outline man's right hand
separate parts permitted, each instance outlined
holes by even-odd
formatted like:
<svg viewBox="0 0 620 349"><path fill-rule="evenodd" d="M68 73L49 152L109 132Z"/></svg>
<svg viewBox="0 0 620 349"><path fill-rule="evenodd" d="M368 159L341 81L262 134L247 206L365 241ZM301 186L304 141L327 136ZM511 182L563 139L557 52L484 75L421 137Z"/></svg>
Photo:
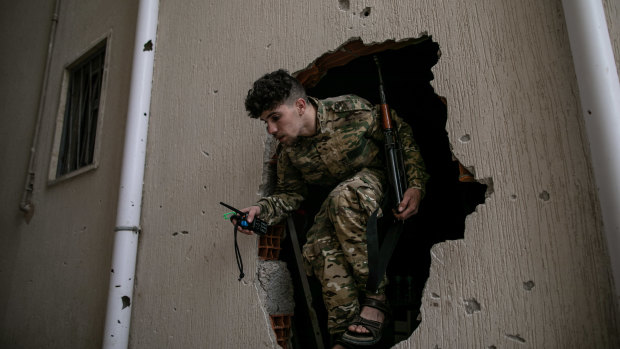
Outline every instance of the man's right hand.
<svg viewBox="0 0 620 349"><path fill-rule="evenodd" d="M253 222L254 218L259 215L261 210L259 206L252 206L239 210L241 211L248 214L247 221L249 223ZM252 235L255 233L254 232L250 230L244 229L240 226L239 225L238 230L238 231L248 235ZM236 226L237 223L235 219L231 219L232 224Z"/></svg>

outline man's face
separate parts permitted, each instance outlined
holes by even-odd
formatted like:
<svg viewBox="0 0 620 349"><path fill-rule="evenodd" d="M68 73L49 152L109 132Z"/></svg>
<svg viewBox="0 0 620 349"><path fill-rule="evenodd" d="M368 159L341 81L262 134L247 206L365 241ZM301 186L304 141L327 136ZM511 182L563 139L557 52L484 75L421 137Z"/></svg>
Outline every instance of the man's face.
<svg viewBox="0 0 620 349"><path fill-rule="evenodd" d="M287 145L291 145L295 143L302 127L302 120L299 109L295 103L290 104L284 103L273 109L266 111L261 114L260 119L266 123L267 132L275 137L280 142Z"/></svg>

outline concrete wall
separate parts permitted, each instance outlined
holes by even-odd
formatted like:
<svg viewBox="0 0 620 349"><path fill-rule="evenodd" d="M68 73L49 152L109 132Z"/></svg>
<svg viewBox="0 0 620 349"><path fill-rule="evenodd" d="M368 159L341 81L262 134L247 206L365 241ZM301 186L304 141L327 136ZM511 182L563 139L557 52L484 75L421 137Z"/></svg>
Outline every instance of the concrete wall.
<svg viewBox="0 0 620 349"><path fill-rule="evenodd" d="M493 178L494 192L468 221L464 239L434 246L430 278L423 296L422 325L401 348L513 348L619 347L617 309L614 297L576 83L560 0L536 1L481 0L464 4L448 1L323 0L319 1L161 1L142 224L131 334L131 348L271 348L276 345L255 286L257 240L243 235L240 240L247 278L239 284L233 250L232 228L221 216L220 200L240 207L254 202L261 181L264 133L261 123L246 118L242 101L251 82L264 73L282 67L295 72L354 36L369 42L416 37L428 32L440 44L443 56L433 69L435 90L448 99L448 130L455 154L465 165L474 167L478 178ZM30 1L0 2L0 104L3 108L0 135L0 199L0 285L0 347L100 347L106 299L137 2L63 0L36 157L35 214L28 225L17 210L25 180L44 67L53 4ZM99 168L53 186L47 183L63 68L106 34L111 38ZM619 3L609 0L605 2L618 61Z"/></svg>
<svg viewBox="0 0 620 349"><path fill-rule="evenodd" d="M612 0L605 0L603 4L606 16L606 20L608 27L612 44L612 48L614 52L617 70L620 72L620 6L616 5L618 4Z"/></svg>
<svg viewBox="0 0 620 349"><path fill-rule="evenodd" d="M0 348L93 348L101 346L105 312L123 139L137 6L136 2L114 1L82 1L64 0L61 6L43 113L35 165L36 176L33 199L36 211L28 225L19 211L27 170L44 70L55 1L3 1L0 6L0 44L2 51L0 58L0 100L2 119L0 146L1 170L0 265ZM94 170L52 185L47 182L64 68L107 35L109 41L107 57L107 82L102 117L98 167Z"/></svg>
<svg viewBox="0 0 620 349"><path fill-rule="evenodd" d="M282 67L294 72L355 36L369 42L433 35L444 55L434 69L436 91L449 99L448 130L456 156L466 165L475 167L477 178L493 178L494 194L468 219L465 239L435 246L431 275L423 297L422 325L402 347L472 348L489 347L613 347L619 345L616 306L591 169L561 1L478 1L461 4L445 1L232 1L222 2L187 1L182 4L161 2L143 217L131 343L135 347L273 347L266 315L259 304L254 284L256 239L243 236L240 241L248 277L239 284L232 246L232 228L221 216L220 200L242 207L254 203L260 182L264 136L263 125L244 116L243 98L251 82L264 73ZM480 311L465 306L478 303Z"/></svg>

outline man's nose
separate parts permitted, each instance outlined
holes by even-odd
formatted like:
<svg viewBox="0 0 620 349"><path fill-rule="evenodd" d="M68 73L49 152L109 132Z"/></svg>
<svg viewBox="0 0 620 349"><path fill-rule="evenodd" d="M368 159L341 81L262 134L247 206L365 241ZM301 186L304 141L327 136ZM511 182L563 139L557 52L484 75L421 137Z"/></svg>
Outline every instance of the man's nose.
<svg viewBox="0 0 620 349"><path fill-rule="evenodd" d="M277 128L276 128L275 124L271 123L269 123L267 127L267 129L268 133L272 135L276 133L277 132Z"/></svg>

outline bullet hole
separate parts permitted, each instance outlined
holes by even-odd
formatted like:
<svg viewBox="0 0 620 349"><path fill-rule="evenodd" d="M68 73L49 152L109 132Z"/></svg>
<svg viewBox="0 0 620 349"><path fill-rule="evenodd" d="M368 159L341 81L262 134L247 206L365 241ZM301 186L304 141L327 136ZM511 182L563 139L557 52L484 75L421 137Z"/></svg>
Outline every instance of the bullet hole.
<svg viewBox="0 0 620 349"><path fill-rule="evenodd" d="M513 335L511 334L505 334L506 337L514 341L521 343L526 343L526 340L523 338L518 334Z"/></svg>
<svg viewBox="0 0 620 349"><path fill-rule="evenodd" d="M151 40L150 40L144 44L143 52L150 51L154 50L153 49L153 44Z"/></svg>
<svg viewBox="0 0 620 349"><path fill-rule="evenodd" d="M180 233L177 232L174 232L173 231L172 236L176 236Z"/></svg>
<svg viewBox="0 0 620 349"><path fill-rule="evenodd" d="M111 269L111 273L114 273L114 269Z"/></svg>
<svg viewBox="0 0 620 349"><path fill-rule="evenodd" d="M549 201L550 199L550 194L546 191L544 191L539 194L539 198L543 200L544 201Z"/></svg>
<svg viewBox="0 0 620 349"><path fill-rule="evenodd" d="M116 288L120 288L122 286L120 285L115 285Z"/></svg>
<svg viewBox="0 0 620 349"><path fill-rule="evenodd" d="M440 299L440 296L436 293L432 292L434 293L431 293L431 298L436 299Z"/></svg>
<svg viewBox="0 0 620 349"><path fill-rule="evenodd" d="M130 306L131 304L130 297L126 296L122 296L122 309L124 309Z"/></svg>
<svg viewBox="0 0 620 349"><path fill-rule="evenodd" d="M474 298L470 299L464 300L465 306L465 310L468 315L471 315L475 313L475 312L479 312L481 309L479 302L475 299Z"/></svg>
<svg viewBox="0 0 620 349"><path fill-rule="evenodd" d="M121 321L119 320L116 321L118 322L116 323L121 324Z"/></svg>
<svg viewBox="0 0 620 349"><path fill-rule="evenodd" d="M272 45L271 43L267 45L266 48L269 49L273 46Z"/></svg>
<svg viewBox="0 0 620 349"><path fill-rule="evenodd" d="M203 150L202 153L205 157L209 157L211 155L209 153Z"/></svg>
<svg viewBox="0 0 620 349"><path fill-rule="evenodd" d="M528 291L530 291L534 288L535 284L532 280L523 283L523 288Z"/></svg>
<svg viewBox="0 0 620 349"><path fill-rule="evenodd" d="M433 302L432 305L434 307L439 307L439 303L435 302Z"/></svg>
<svg viewBox="0 0 620 349"><path fill-rule="evenodd" d="M593 113L591 112L593 111L589 110L586 112L590 115Z"/></svg>
<svg viewBox="0 0 620 349"><path fill-rule="evenodd" d="M339 0L338 3L339 9L343 11L348 11L350 8L350 1L348 0Z"/></svg>
<svg viewBox="0 0 620 349"><path fill-rule="evenodd" d="M472 137L468 134L463 135L460 139L459 139L461 143L466 143L470 142L471 138Z"/></svg>
<svg viewBox="0 0 620 349"><path fill-rule="evenodd" d="M215 89L214 91L213 89L213 94L218 94L219 92L219 90Z"/></svg>
<svg viewBox="0 0 620 349"><path fill-rule="evenodd" d="M360 14L361 17L369 17L371 12L371 8L370 7L366 7Z"/></svg>
<svg viewBox="0 0 620 349"><path fill-rule="evenodd" d="M510 198L512 201L516 201L517 197L517 196L516 194L512 194L511 196L510 194Z"/></svg>
<svg viewBox="0 0 620 349"><path fill-rule="evenodd" d="M187 231L182 231L181 233L185 235L189 234L189 232Z"/></svg>

